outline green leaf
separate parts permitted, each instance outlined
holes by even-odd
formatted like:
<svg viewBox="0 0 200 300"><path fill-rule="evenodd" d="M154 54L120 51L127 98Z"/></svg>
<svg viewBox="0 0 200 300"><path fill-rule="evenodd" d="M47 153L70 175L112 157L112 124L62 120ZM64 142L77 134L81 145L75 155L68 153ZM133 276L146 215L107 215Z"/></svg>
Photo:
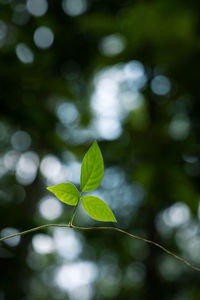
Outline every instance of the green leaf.
<svg viewBox="0 0 200 300"><path fill-rule="evenodd" d="M104 170L104 166L102 154L96 141L94 141L94 142L85 155L82 163L81 170L81 190L85 192L91 191L97 188L99 185L103 177Z"/></svg>
<svg viewBox="0 0 200 300"><path fill-rule="evenodd" d="M83 206L86 211L89 215L91 217L96 220L100 221L109 222L117 222L111 210L104 201L99 198L94 196L86 195L87 196L83 196L82 199Z"/></svg>
<svg viewBox="0 0 200 300"><path fill-rule="evenodd" d="M69 183L62 183L51 187L47 187L47 189L51 192L61 201L65 203L70 205L74 205L75 206L78 202L80 194L76 187L73 184Z"/></svg>

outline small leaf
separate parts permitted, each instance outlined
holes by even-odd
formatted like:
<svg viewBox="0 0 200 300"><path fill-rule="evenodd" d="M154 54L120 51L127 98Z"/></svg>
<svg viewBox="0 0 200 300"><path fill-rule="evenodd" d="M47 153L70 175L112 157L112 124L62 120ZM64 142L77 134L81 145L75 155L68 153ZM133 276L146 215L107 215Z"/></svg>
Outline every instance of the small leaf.
<svg viewBox="0 0 200 300"><path fill-rule="evenodd" d="M96 220L101 221L113 222L117 222L111 210L104 201L99 198L94 196L86 195L87 196L83 196L82 199L83 206L86 211L89 215L91 217Z"/></svg>
<svg viewBox="0 0 200 300"><path fill-rule="evenodd" d="M76 187L73 184L69 183L62 183L51 187L47 187L47 189L53 193L59 200L65 203L70 205L74 205L75 206L78 202L78 201L80 194Z"/></svg>
<svg viewBox="0 0 200 300"><path fill-rule="evenodd" d="M89 148L88 152L85 155L82 163L81 170L81 190L85 192L91 191L97 188L99 185L103 177L104 170L104 166L102 154L96 141L94 141L93 145Z"/></svg>

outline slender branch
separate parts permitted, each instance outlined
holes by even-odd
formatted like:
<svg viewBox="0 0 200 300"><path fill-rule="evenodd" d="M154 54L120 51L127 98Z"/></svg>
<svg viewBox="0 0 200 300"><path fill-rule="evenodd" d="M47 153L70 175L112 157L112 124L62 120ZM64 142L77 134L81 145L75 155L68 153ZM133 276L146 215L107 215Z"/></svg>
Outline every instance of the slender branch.
<svg viewBox="0 0 200 300"><path fill-rule="evenodd" d="M183 258L175 254L161 245L155 242L139 236L132 234L121 229L117 227L81 227L73 225L72 227L75 229L84 230L111 230L120 232L130 237L153 245L160 248L161 249L169 255L180 261L189 267L197 271L200 271L200 267L195 266Z"/></svg>
<svg viewBox="0 0 200 300"><path fill-rule="evenodd" d="M110 230L119 232L124 234L130 237L153 245L161 249L169 255L180 261L192 269L200 272L200 267L195 266L183 258L175 254L167 249L163 246L155 242L139 236L132 234L121 229L117 227L83 227L72 225L72 223L73 219L71 217L71 223L67 224L69 225L63 224L47 224L36 227L33 228L25 231L14 234L1 238L0 237L0 242L10 238L23 235L46 228L51 227L58 227L67 228L65 227L71 228L69 227L79 230ZM74 211L74 217L76 212L77 211Z"/></svg>
<svg viewBox="0 0 200 300"><path fill-rule="evenodd" d="M36 227L30 229L25 231L10 235L6 236L2 238L0 238L0 242L13 237L24 235L32 232L37 231L44 228L53 227L70 227L70 225L62 224L46 224L44 225L43 225Z"/></svg>

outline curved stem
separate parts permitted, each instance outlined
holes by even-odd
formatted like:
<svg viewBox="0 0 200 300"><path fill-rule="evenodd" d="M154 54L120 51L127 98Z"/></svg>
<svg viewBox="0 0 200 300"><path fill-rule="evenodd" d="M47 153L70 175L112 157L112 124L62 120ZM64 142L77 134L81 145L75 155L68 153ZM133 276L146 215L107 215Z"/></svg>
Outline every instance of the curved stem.
<svg viewBox="0 0 200 300"><path fill-rule="evenodd" d="M73 225L72 227L75 229L84 230L111 230L120 232L130 237L153 245L161 249L169 255L180 261L189 267L197 271L200 271L200 267L195 266L193 265L183 258L175 254L160 244L142 237L132 234L121 229L117 227L82 227Z"/></svg>
<svg viewBox="0 0 200 300"><path fill-rule="evenodd" d="M72 225L72 222L76 212L76 211L75 209L69 224L68 225L64 224L47 224L36 227L33 228L25 231L14 234L1 238L0 237L0 242L10 238L27 234L44 228L53 227L61 227L63 228L70 227L74 229L81 230L111 230L119 232L124 234L130 237L153 245L160 248L161 249L169 255L180 261L192 269L200 272L200 267L195 266L183 258L173 253L163 246L155 242L139 236L132 234L121 229L117 227L83 227ZM76 209L80 201L80 198L79 201L76 207Z"/></svg>

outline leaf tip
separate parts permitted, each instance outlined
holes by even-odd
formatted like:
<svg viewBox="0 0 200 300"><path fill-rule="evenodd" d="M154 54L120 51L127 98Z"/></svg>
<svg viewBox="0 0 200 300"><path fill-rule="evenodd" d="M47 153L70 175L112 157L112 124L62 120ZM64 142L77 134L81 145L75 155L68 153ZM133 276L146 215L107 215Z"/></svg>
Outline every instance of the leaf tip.
<svg viewBox="0 0 200 300"><path fill-rule="evenodd" d="M116 223L117 223L117 221L113 213L112 214L112 218L111 222Z"/></svg>
<svg viewBox="0 0 200 300"><path fill-rule="evenodd" d="M45 188L51 192L52 191L52 187L47 187Z"/></svg>
<svg viewBox="0 0 200 300"><path fill-rule="evenodd" d="M93 146L95 146L96 148L96 145L99 149L98 141L95 139L92 145Z"/></svg>

